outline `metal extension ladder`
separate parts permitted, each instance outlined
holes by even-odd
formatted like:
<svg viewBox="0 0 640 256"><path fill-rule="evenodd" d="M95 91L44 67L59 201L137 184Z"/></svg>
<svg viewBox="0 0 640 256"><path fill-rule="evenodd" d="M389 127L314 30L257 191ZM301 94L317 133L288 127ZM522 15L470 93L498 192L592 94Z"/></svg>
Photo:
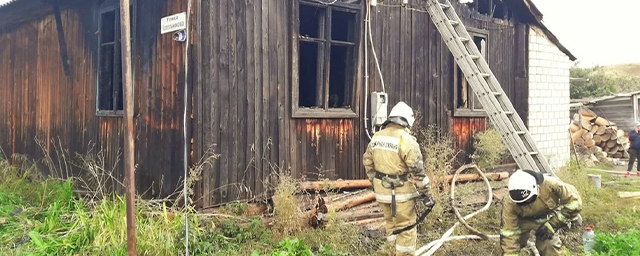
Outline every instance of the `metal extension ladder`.
<svg viewBox="0 0 640 256"><path fill-rule="evenodd" d="M540 153L529 132L496 78L457 14L451 4L449 0L445 0L443 4L437 0L428 0L428 12L432 20L454 58L493 124L501 135L503 142L512 155L518 166L522 169L528 169L556 176L544 155Z"/></svg>

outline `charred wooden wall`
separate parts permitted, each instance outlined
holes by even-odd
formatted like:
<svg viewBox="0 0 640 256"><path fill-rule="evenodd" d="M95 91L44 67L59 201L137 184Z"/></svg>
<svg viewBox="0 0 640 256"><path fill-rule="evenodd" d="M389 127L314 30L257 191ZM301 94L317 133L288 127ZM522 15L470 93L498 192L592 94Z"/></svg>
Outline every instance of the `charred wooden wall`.
<svg viewBox="0 0 640 256"><path fill-rule="evenodd" d="M70 60L71 76L65 76L62 67L55 20L52 14L16 26L0 34L0 112L0 145L7 155L22 154L36 160L42 159L45 155L35 139L42 141L44 150L55 154L54 145L69 151L69 155L103 152L108 168L115 167L117 178L122 179L122 161L117 159L123 150L124 129L122 117L96 116L97 58L97 20L99 7L92 1L85 1L62 9L62 21ZM183 170L182 123L184 91L184 44L173 41L170 34L160 36L159 25L161 17L187 10L186 1L171 0L132 0L138 12L134 17L134 36L133 43L136 143L136 185L139 193L154 197L165 196L173 192L182 175ZM108 0L104 4L114 4L118 1ZM76 176L83 170L75 168Z"/></svg>
<svg viewBox="0 0 640 256"><path fill-rule="evenodd" d="M330 119L314 119L292 118L291 97L293 85L292 63L295 57L292 53L294 39L293 0L247 0L225 3L203 1L198 9L197 70L197 86L194 93L194 158L199 159L210 149L221 157L203 170L203 178L197 188L203 199L197 203L204 207L241 198L259 195L267 190L271 174L282 169L289 171L296 177L319 178L366 178L360 159L369 140L364 132L362 118L364 114L363 45L360 40L359 68L356 83L356 101L358 118ZM407 102L423 116L421 125L436 124L453 135L459 149L471 152L473 132L484 130L487 126L486 118L453 118L453 59L426 12L399 8L400 1L392 1L372 9L372 30L375 49L379 59L386 90L390 96L390 108L400 100ZM521 100L527 98L526 59L526 28L508 21L494 20L459 5L458 9L467 26L489 30L490 65L508 96L512 99L519 114L526 118L527 104ZM369 55L369 92L382 90L373 58Z"/></svg>

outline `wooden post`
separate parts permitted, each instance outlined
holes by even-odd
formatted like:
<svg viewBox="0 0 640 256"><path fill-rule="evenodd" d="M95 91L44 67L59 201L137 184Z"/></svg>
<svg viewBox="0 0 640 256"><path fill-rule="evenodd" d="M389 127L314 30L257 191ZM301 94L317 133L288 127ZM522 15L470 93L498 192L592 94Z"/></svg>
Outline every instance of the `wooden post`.
<svg viewBox="0 0 640 256"><path fill-rule="evenodd" d="M133 107L133 88L132 84L131 49L130 15L129 0L120 0L120 20L121 34L122 74L124 93L125 125L124 161L126 194L127 241L127 250L129 256L136 256L136 237L135 204L135 191L134 149L135 151L134 138Z"/></svg>

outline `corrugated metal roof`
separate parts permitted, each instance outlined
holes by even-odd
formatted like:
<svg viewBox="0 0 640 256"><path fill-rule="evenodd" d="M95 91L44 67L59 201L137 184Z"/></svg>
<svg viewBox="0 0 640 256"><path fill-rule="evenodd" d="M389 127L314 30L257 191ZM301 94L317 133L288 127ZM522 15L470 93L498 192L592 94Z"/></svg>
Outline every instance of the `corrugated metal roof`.
<svg viewBox="0 0 640 256"><path fill-rule="evenodd" d="M636 91L632 92L629 92L606 96L595 98L575 99L571 100L571 103L591 104L606 100L622 97L631 97L631 96L640 94L640 91Z"/></svg>

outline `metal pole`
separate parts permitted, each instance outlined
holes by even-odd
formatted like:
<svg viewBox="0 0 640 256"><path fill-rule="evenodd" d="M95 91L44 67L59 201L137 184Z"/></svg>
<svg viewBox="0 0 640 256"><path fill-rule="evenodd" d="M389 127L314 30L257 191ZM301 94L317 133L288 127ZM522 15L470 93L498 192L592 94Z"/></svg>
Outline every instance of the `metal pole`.
<svg viewBox="0 0 640 256"><path fill-rule="evenodd" d="M133 95L131 58L131 46L130 17L129 0L120 0L120 13L122 69L124 93L125 125L124 167L125 171L126 199L127 235L127 250L129 256L136 256L136 235L135 212L135 195L134 154L135 147L134 142L133 104Z"/></svg>

